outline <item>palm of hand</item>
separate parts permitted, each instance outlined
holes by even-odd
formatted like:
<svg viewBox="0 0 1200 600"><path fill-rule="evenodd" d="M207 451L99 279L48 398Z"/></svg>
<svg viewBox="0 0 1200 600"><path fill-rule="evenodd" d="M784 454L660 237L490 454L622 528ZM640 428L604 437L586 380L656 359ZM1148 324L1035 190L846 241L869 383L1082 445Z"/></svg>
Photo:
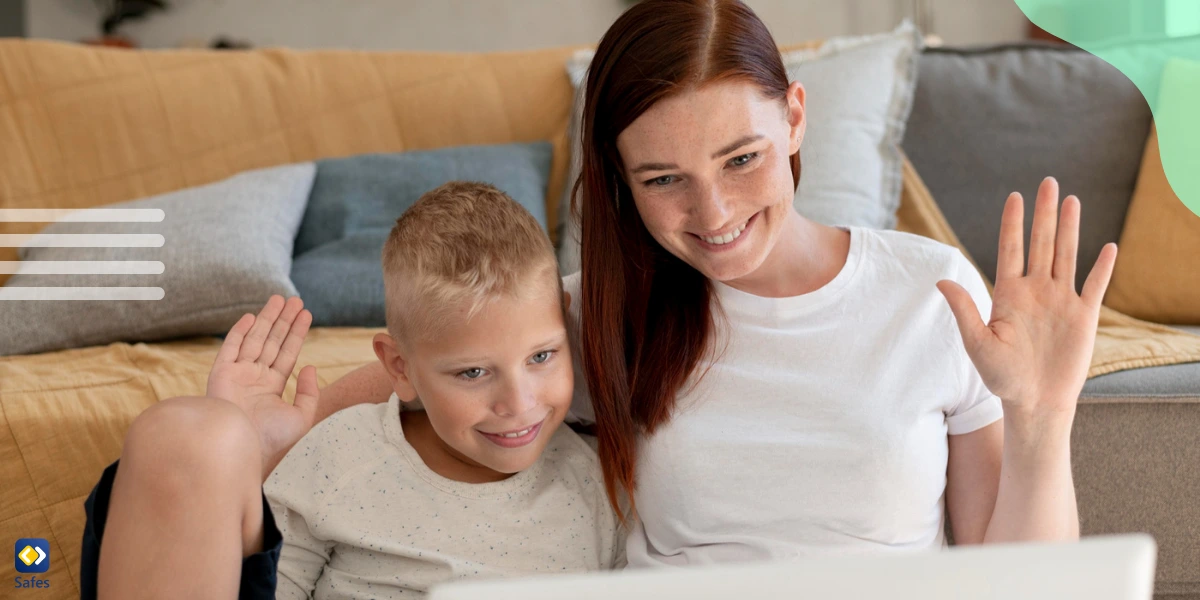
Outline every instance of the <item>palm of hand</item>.
<svg viewBox="0 0 1200 600"><path fill-rule="evenodd" d="M303 369L297 378L297 391L294 403L290 404L283 399L283 392L294 367L311 322L311 313L303 310L299 297L285 301L279 296L273 296L257 316L247 314L232 328L219 351L208 380L207 395L233 402L248 416L259 434L265 465L271 466L312 427L319 393L314 368L310 366Z"/></svg>
<svg viewBox="0 0 1200 600"><path fill-rule="evenodd" d="M287 381L287 377L268 366L257 362L237 362L215 365L209 377L208 395L229 400L238 405L248 415L258 431L269 438L262 440L267 447L274 447L303 436L309 427L300 411L283 399L283 394Z"/></svg>
<svg viewBox="0 0 1200 600"><path fill-rule="evenodd" d="M1058 217L1058 187L1054 179L1048 179L1040 186L1031 239L1028 272L1024 272L1023 225L1023 205L1018 194L1009 197L1002 220L1000 248L991 318L985 325L967 292L952 282L939 282L939 287L952 307L968 353L988 389L1005 401L1006 408L1042 414L1072 414L1090 364L1102 299L1115 261L1115 245L1105 246L1079 295L1074 286L1080 208L1078 199L1070 195L1063 204L1061 221Z"/></svg>

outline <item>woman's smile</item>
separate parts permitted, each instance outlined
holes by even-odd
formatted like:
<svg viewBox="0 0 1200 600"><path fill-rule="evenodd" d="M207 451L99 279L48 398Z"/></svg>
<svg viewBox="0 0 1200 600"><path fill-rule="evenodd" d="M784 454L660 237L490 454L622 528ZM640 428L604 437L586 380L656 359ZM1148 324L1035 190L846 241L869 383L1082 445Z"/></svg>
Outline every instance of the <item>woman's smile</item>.
<svg viewBox="0 0 1200 600"><path fill-rule="evenodd" d="M728 252L743 245L742 240L749 237L749 233L762 211L759 211L746 220L730 228L710 234L688 233L702 249L711 252Z"/></svg>

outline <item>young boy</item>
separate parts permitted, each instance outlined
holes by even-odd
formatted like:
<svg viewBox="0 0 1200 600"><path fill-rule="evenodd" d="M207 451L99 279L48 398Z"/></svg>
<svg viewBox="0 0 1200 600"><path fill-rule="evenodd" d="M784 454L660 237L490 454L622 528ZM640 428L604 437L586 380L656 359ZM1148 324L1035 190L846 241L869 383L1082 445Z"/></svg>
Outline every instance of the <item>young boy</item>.
<svg viewBox="0 0 1200 600"><path fill-rule="evenodd" d="M315 369L306 366L300 373L293 405L280 398L312 319L298 299L272 298L257 317L247 315L234 326L218 354L204 398L172 398L146 410L129 428L121 460L109 467L88 499L81 576L84 597L123 598L410 598L422 596L434 584L460 578L493 577L612 568L622 562L623 546L604 492L598 458L589 444L561 423L572 401L573 377L561 286L551 244L530 214L497 189L482 184L450 183L425 195L397 221L383 250L388 332L375 336L374 351L395 385L387 404L363 404L338 412L313 427L318 408Z"/></svg>

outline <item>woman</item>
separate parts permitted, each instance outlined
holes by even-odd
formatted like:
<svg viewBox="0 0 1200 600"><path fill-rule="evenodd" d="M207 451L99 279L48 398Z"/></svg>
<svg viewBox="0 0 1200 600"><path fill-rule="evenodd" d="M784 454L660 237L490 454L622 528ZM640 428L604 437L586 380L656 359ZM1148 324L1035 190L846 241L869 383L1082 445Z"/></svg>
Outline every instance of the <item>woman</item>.
<svg viewBox="0 0 1200 600"><path fill-rule="evenodd" d="M1070 467L1069 437L1076 404L1089 365L1101 302L1116 256L1116 245L1105 246L1080 295L1073 290L1080 203L1068 195L1059 213L1057 184L1049 178L1039 188L1026 271L1021 198L1013 193L1004 208L994 300L969 262L954 248L903 233L823 226L803 218L793 207L806 122L804 88L788 81L777 47L762 22L739 0L645 0L624 13L602 38L590 69L584 111L582 173L575 190L582 209L582 272L563 283L574 292L587 393L578 395L577 416L595 418L610 500L630 497L628 558L632 566L712 562L824 552L930 548L943 545L943 515L948 513L957 544L1078 538L1078 520ZM382 371L370 366L351 374L324 393L325 410L390 394Z"/></svg>

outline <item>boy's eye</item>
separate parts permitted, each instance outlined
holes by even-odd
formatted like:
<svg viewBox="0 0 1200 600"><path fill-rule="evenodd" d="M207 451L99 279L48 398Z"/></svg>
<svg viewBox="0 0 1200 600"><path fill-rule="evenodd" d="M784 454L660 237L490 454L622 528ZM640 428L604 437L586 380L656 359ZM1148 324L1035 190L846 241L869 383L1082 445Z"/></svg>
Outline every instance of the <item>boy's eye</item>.
<svg viewBox="0 0 1200 600"><path fill-rule="evenodd" d="M742 155L731 159L730 163L734 166L743 166L747 164L752 160L757 157L758 153L755 152Z"/></svg>
<svg viewBox="0 0 1200 600"><path fill-rule="evenodd" d="M484 374L484 370L480 368L472 368L463 371L459 373L459 376L468 379L472 380L477 379Z"/></svg>
<svg viewBox="0 0 1200 600"><path fill-rule="evenodd" d="M549 360L553 352L554 351L545 351L535 354L532 358L533 362L539 364L543 363Z"/></svg>

